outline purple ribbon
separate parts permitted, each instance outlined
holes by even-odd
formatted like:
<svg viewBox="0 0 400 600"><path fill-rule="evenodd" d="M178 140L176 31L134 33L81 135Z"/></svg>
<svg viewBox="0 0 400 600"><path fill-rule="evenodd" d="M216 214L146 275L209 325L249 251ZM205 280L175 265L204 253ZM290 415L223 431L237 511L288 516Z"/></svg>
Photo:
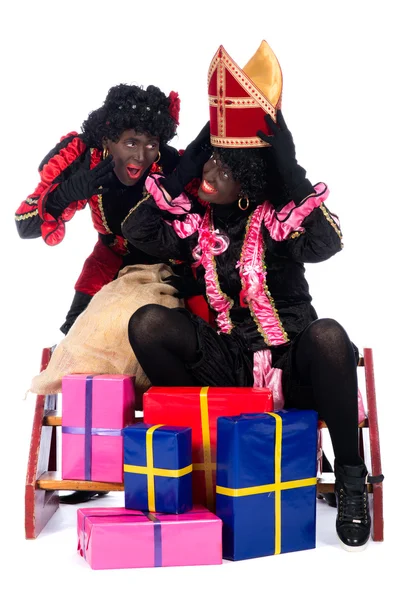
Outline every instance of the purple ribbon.
<svg viewBox="0 0 400 600"><path fill-rule="evenodd" d="M92 426L92 411L93 389L93 376L89 375L86 379L85 394L85 453L84 461L85 465L85 480L91 480L92 452L91 432Z"/></svg>
<svg viewBox="0 0 400 600"><path fill-rule="evenodd" d="M154 523L154 567L162 567L162 546L161 527L161 523L157 517L152 513L141 511L141 514L113 513L100 515L98 514L92 514L84 515L83 524L83 555L86 560L86 519L89 517L108 517L116 517L121 516L131 518L135 518L145 516Z"/></svg>
<svg viewBox="0 0 400 600"><path fill-rule="evenodd" d="M90 428L91 435L104 436L118 436L122 435L122 429L118 429L96 428ZM62 426L62 433L75 434L86 434L86 428L82 427Z"/></svg>
<svg viewBox="0 0 400 600"><path fill-rule="evenodd" d="M161 523L157 517L152 513L143 511L143 514L150 520L154 523L154 567L162 567L162 546L161 527Z"/></svg>

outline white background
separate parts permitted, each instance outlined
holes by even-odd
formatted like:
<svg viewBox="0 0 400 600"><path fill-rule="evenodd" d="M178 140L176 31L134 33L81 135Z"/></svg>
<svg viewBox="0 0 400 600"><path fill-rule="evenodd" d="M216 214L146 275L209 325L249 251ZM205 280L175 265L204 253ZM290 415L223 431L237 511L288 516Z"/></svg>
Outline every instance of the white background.
<svg viewBox="0 0 400 600"><path fill-rule="evenodd" d="M224 596L237 599L255 593L289 599L292 595L351 598L367 594L396 578L390 567L395 541L399 534L396 429L399 396L396 360L398 328L399 118L398 76L400 55L394 1L242 1L78 1L53 2L38 1L11 3L1 10L1 183L2 203L1 262L2 337L1 386L2 390L1 473L4 478L1 496L1 544L6 567L0 589L8 582L13 590L7 597L28 591L34 598L51 591L62 597L106 596L183 598ZM68 224L66 238L59 247L47 247L42 240L20 240L17 234L12 214L37 184L37 166L45 154L69 131L78 130L90 111L100 106L109 88L119 83L155 84L168 94L171 89L179 92L182 101L179 134L172 144L183 149L208 119L207 74L209 64L220 43L241 67L265 38L277 55L283 71L283 113L296 143L298 159L313 182L326 181L332 193L326 205L340 216L344 237L344 250L328 262L306 267L314 303L320 317L333 317L343 324L358 347L373 347L385 485L385 543L370 545L366 552L353 556L339 549L334 532L335 510L319 506L317 550L238 563L226 563L223 567L95 572L76 554L75 507L62 507L48 528L36 541L25 541L23 526L24 482L35 396L24 397L32 376L38 373L41 349L62 339L58 330L72 301L74 283L97 238L86 210ZM122 505L123 498L117 493L106 501Z"/></svg>

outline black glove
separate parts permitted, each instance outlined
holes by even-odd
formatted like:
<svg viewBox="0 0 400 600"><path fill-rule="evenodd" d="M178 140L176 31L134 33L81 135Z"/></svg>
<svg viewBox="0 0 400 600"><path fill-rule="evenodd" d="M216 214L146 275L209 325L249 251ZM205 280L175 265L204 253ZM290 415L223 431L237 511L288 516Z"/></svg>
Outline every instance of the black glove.
<svg viewBox="0 0 400 600"><path fill-rule="evenodd" d="M191 275L185 276L172 275L162 281L172 286L177 290L174 296L180 299L187 298L194 296L202 295L204 290L200 285L197 279L196 279Z"/></svg>
<svg viewBox="0 0 400 600"><path fill-rule="evenodd" d="M82 292L76 291L70 308L66 317L66 322L60 327L61 333L67 334L77 318L87 307L92 299L92 296L88 294Z"/></svg>
<svg viewBox="0 0 400 600"><path fill-rule="evenodd" d="M258 137L271 145L271 149L274 154L277 167L287 191L289 197L294 201L296 205L300 204L303 199L314 193L314 189L311 183L306 177L306 172L297 162L296 158L295 147L292 136L284 120L281 110L277 109L277 123L275 123L270 115L266 114L264 118L268 127L273 134L270 137L260 130L256 132Z"/></svg>
<svg viewBox="0 0 400 600"><path fill-rule="evenodd" d="M171 197L175 198L183 192L186 185L193 179L201 177L204 164L210 158L212 151L210 140L210 125L208 121L199 134L187 147L184 153L180 158L179 163L174 172L160 182Z"/></svg>
<svg viewBox="0 0 400 600"><path fill-rule="evenodd" d="M88 199L94 195L105 191L104 186L111 183L113 179L112 172L115 164L111 155L90 170L90 152L88 152L84 162L78 172L73 175L63 182L49 195L46 205L46 210L57 219L67 207L73 202Z"/></svg>
<svg viewBox="0 0 400 600"><path fill-rule="evenodd" d="M162 173L166 176L172 173L177 166L179 162L180 157L179 153L177 149L167 144L160 144L159 150L161 155L159 163L162 168Z"/></svg>

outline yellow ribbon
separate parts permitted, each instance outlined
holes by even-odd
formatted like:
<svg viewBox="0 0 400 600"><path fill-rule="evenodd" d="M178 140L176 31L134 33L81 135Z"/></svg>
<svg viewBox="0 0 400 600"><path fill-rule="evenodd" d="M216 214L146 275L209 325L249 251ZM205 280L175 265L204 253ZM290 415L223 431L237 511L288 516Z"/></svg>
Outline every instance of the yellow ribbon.
<svg viewBox="0 0 400 600"><path fill-rule="evenodd" d="M208 393L209 387L202 387L200 391L200 403L201 423L203 446L204 463L193 463L193 470L204 470L205 474L206 500L206 505L209 510L212 510L214 502L213 491L213 472L216 468L216 464L212 462L211 451L210 432L208 406Z"/></svg>
<svg viewBox="0 0 400 600"><path fill-rule="evenodd" d="M275 549L274 554L281 554L281 491L289 489L311 486L317 484L317 478L311 478L281 482L282 437L282 419L280 415L268 412L267 414L273 417L276 422L275 444L274 457L275 482L271 484L236 489L219 486L216 487L216 492L220 494L232 497L237 497L264 493L275 492Z"/></svg>
<svg viewBox="0 0 400 600"><path fill-rule="evenodd" d="M154 467L153 448L153 434L155 430L163 426L162 424L158 425L155 425L149 428L146 433L146 462L147 466L137 466L124 464L124 472L147 475L148 499L148 510L151 512L156 512L155 503L155 485L154 476L162 476L174 478L177 478L192 472L193 468L191 464L186 467L177 470L156 468Z"/></svg>

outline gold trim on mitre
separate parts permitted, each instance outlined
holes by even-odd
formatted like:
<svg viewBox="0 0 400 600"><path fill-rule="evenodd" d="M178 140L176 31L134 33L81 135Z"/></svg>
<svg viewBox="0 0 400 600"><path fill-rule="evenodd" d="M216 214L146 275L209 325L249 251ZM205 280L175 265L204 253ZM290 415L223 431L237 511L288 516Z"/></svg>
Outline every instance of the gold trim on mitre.
<svg viewBox="0 0 400 600"><path fill-rule="evenodd" d="M263 40L258 49L242 70L253 82L273 106L275 108L279 107L282 94L282 72L278 60L267 42Z"/></svg>
<svg viewBox="0 0 400 600"><path fill-rule="evenodd" d="M267 42L263 40L255 53L242 70L221 45L215 54L211 62L208 73L208 88L210 93L210 83L215 71L217 76L216 95L209 94L209 106L217 109L217 131L211 132L210 141L213 146L222 147L265 147L271 145L261 140L258 136L226 137L226 120L231 110L244 109L251 109L262 110L267 113L276 121L276 109L280 108L283 82L281 69L278 60ZM243 97L232 97L227 95L227 88L226 75L227 71L246 93Z"/></svg>

